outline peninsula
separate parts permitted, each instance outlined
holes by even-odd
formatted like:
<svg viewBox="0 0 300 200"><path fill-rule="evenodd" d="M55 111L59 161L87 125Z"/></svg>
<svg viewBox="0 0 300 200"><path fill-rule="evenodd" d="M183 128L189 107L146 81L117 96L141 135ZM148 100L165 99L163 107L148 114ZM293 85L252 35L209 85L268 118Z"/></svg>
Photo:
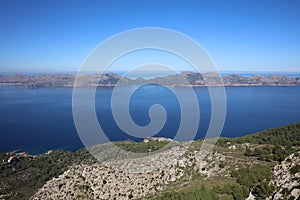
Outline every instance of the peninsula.
<svg viewBox="0 0 300 200"><path fill-rule="evenodd" d="M61 87L84 86L115 86L121 79L122 85L131 84L142 84L153 83L170 86L218 86L222 85L227 86L300 86L300 77L294 77L279 75L274 75L266 76L260 75L244 76L236 74L227 75L220 78L214 73L206 73L202 74L193 72L182 72L179 74L167 75L165 76L148 79L139 78L133 79L127 77L123 77L114 73L106 73L101 75L97 74L82 74L77 76L79 81L75 82L76 74L54 74L32 75L19 74L13 75L0 75L0 85L5 85L22 86L30 88L47 87Z"/></svg>

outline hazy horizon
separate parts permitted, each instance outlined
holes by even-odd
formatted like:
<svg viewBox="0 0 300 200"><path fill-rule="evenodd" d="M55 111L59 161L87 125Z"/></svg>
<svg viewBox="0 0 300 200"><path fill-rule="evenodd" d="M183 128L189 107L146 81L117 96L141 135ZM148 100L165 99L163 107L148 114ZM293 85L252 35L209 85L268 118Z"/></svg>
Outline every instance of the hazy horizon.
<svg viewBox="0 0 300 200"><path fill-rule="evenodd" d="M79 71L75 70L50 70L29 70L27 71L0 71L0 74L24 74L37 73L35 74L43 73L47 74L47 73L51 74L58 73L63 73L72 74L79 73ZM279 74L285 73L290 74L300 74L300 71L268 71L260 70L262 71L256 70L251 71L249 70L220 70L219 73L263 73L272 74L270 73ZM166 72L168 71L150 70L142 70L140 71L135 71L135 73L140 72L146 73L161 72ZM118 70L109 70L105 72L108 73L121 73L126 72L128 71ZM176 70L179 72L195 72L197 71L187 70ZM91 73L97 73L99 72L93 71L88 71Z"/></svg>

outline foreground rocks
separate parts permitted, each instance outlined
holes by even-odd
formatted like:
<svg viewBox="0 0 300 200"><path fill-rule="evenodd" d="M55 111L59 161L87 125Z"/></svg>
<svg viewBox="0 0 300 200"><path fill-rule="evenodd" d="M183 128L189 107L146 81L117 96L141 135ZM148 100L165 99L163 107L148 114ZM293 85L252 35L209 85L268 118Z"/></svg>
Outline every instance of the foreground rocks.
<svg viewBox="0 0 300 200"><path fill-rule="evenodd" d="M272 199L299 199L300 197L300 150L299 152L292 154L289 156L282 162L274 167L273 173L275 177L276 178L270 182L273 184L279 188L273 196Z"/></svg>
<svg viewBox="0 0 300 200"><path fill-rule="evenodd" d="M184 186L190 182L195 176L200 177L205 183L205 180L225 177L232 180L231 172L249 164L257 164L262 162L254 159L250 160L246 157L240 157L237 153L244 149L245 144L237 145L235 149L228 147L229 151L225 152L209 151L201 149L203 141L196 142L187 142L181 143L173 142L169 148L160 150L155 152L141 154L117 152L116 146L108 144L99 145L90 149L92 153L98 152L97 156L103 159L98 162L89 164L82 162L78 164L70 166L64 173L50 180L32 196L31 200L46 199L126 199L147 199L157 195L165 191L168 187L174 183ZM297 199L300 195L300 151L297 153L293 153L284 160L273 167L273 177L269 184L276 186L272 196L265 199ZM254 200L258 198L250 192L248 199Z"/></svg>
<svg viewBox="0 0 300 200"><path fill-rule="evenodd" d="M25 153L12 152L0 155L3 161L0 170L0 199L113 199L150 199L154 200L173 199L186 199L197 200L202 199L206 200L225 199L299 199L300 179L300 147L298 141L300 130L299 123L286 126L275 128L239 138L209 138L188 142L177 142L173 140L164 138L147 138L142 142L136 142L128 140L101 144L74 152L62 151L50 151L43 155L34 158Z"/></svg>
<svg viewBox="0 0 300 200"><path fill-rule="evenodd" d="M141 157L133 158L125 158L106 161L89 165L82 164L73 166L58 177L47 182L31 199L39 199L139 199L154 195L165 189L168 184L184 177L192 176L191 171L204 176L215 176L227 170L225 168L221 170L216 163L225 159L224 155L198 150L188 151L190 143L185 143L182 145L175 146L165 151L149 154Z"/></svg>

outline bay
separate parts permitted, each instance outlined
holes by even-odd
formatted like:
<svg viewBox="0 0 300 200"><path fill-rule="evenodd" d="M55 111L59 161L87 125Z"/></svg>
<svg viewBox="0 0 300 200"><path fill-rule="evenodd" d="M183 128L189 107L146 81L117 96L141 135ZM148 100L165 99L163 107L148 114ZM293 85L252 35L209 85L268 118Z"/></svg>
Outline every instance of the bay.
<svg viewBox="0 0 300 200"><path fill-rule="evenodd" d="M6 152L18 149L29 152L33 154L39 154L51 149L65 149L73 151L83 147L83 145L78 135L73 121L72 110L72 88L47 88L29 89L21 87L3 87L0 87L0 152ZM269 128L280 126L300 121L300 87L267 87L226 87L227 105L226 119L222 133L223 137L232 137L241 136ZM150 121L148 113L152 104L161 104L165 109L168 115L166 123L162 130L155 136L168 137L174 137L178 129L181 115L179 103L174 94L166 88L156 85L146 85L135 92L132 96L129 107L132 118L138 125L143 126L147 125ZM98 120L101 126L111 141L130 139L141 142L142 138L136 138L125 133L117 126L112 115L111 108L111 95L114 87L101 87L97 89L96 98L96 108ZM195 139L204 137L210 121L211 113L211 106L210 97L207 88L203 87L198 87L193 89L197 96L200 108L200 117L199 128ZM126 106L122 98L118 102L118 107ZM184 93L187 88L174 88ZM95 143L101 143L101 141L95 141ZM124 92L128 89L126 85Z"/></svg>

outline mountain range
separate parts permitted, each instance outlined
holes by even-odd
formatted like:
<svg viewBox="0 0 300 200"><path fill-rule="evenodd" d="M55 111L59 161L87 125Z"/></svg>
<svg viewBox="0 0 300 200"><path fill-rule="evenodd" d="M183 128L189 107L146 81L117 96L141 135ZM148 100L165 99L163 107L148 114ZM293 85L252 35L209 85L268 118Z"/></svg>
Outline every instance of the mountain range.
<svg viewBox="0 0 300 200"><path fill-rule="evenodd" d="M8 85L23 86L31 88L44 87L61 87L84 86L111 86L133 84L147 84L151 83L170 86L222 86L220 85L229 86L300 86L300 77L293 77L281 75L274 75L266 76L260 75L244 76L236 74L233 74L220 77L215 73L203 73L203 74L192 72L181 72L181 73L152 78L148 79L138 78L133 79L115 74L116 73L94 74L54 74L32 75L17 74L15 75L0 75L0 85Z"/></svg>

